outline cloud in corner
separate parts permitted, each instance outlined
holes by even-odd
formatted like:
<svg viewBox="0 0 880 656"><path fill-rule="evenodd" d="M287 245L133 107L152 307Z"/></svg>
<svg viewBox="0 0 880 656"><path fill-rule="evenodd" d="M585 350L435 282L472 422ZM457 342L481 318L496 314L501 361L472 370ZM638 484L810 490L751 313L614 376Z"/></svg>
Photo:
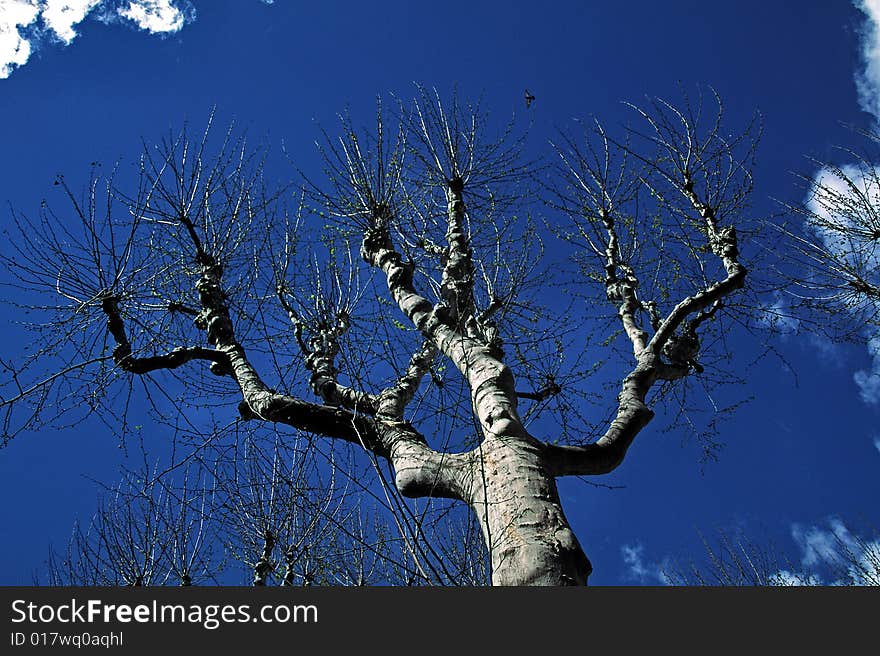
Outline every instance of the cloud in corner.
<svg viewBox="0 0 880 656"><path fill-rule="evenodd" d="M22 35L21 29L31 25L36 19L40 10L35 1L25 0L8 0L0 10L0 78L7 78L15 67L23 65L29 59L32 49L30 41Z"/></svg>
<svg viewBox="0 0 880 656"><path fill-rule="evenodd" d="M91 16L104 24L118 23L127 25L154 35L162 35L179 32L187 23L195 21L195 10L190 0L4 0L0 6L0 79L8 78L15 69L25 65L32 55L45 45L53 44L70 45L77 36L77 26Z"/></svg>

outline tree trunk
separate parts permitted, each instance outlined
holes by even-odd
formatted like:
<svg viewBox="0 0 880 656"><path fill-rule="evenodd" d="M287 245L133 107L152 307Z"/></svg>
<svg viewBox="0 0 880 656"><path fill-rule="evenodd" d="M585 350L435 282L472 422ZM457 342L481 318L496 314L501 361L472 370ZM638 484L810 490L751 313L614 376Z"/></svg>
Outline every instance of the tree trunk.
<svg viewBox="0 0 880 656"><path fill-rule="evenodd" d="M592 567L570 527L562 509L554 477L550 475L544 465L540 446L536 441L515 437L496 436L482 443L482 459L478 460L472 483L471 505L478 517L490 552L493 585L586 585Z"/></svg>

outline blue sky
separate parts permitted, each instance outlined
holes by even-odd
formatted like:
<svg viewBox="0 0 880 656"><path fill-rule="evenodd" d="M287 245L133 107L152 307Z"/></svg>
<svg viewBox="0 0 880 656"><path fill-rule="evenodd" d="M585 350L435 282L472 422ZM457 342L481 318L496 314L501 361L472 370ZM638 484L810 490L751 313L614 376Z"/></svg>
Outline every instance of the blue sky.
<svg viewBox="0 0 880 656"><path fill-rule="evenodd" d="M813 174L805 155L833 156L833 145L852 139L841 123L870 128L880 123L880 46L875 30L880 17L878 0L794 3L777 0L722 2L458 2L352 2L115 0L0 0L0 200L22 212L35 212L60 172L74 185L86 183L89 163L135 156L142 138L153 140L187 120L198 126L216 105L221 121L230 119L293 153L304 169L315 165L316 123L330 127L345 106L367 123L377 94L411 95L414 81L468 97L482 96L499 118L523 112L523 88L537 96L530 112L533 142L540 143L576 118L596 116L611 124L625 121L621 101L676 94L679 85L711 84L724 97L731 124L743 123L756 107L764 116L765 134L759 150L754 212L766 216L779 208L771 199L800 200L792 171ZM775 358L762 361L748 372L753 400L722 426L723 449L718 461L700 465L698 447L652 425L639 438L623 466L605 481L620 489L599 489L568 481L561 486L566 511L595 568L593 584L655 583L662 562L700 552L699 532L741 529L757 540L774 541L807 570L816 562L817 545L845 532L868 537L880 524L877 500L880 496L880 353L875 339L872 356L865 344L822 348L807 338L788 334L775 343L797 372L796 378ZM120 457L115 437L100 430L72 430L22 435L0 452L0 584L29 583L51 544L65 544L75 518L86 519L95 508L98 491L91 479L111 482ZM0 327L10 353L21 346L22 337L11 327Z"/></svg>

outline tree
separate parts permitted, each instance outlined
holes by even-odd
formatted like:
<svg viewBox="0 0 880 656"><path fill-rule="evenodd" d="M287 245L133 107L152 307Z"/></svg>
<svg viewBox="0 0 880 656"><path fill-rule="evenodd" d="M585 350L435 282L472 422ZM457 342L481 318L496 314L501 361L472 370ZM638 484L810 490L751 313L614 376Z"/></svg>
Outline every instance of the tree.
<svg viewBox="0 0 880 656"><path fill-rule="evenodd" d="M833 343L866 341L875 360L873 371L856 371L854 378L867 402L879 400L876 390L880 390L880 331L880 153L877 148L880 138L875 132L855 129L862 147L836 147L835 158L809 158L812 172L798 175L803 201L783 204L785 221L773 224L783 238L775 263L781 275L776 306L767 309L769 322L786 332L800 329ZM704 538L706 560L668 567L664 573L671 585L789 586L822 585L872 586L880 584L880 548L874 527L870 539L854 534L839 520L831 520L831 531L814 540L820 546L808 545L810 569L786 556L779 546L735 532L720 531L714 544Z"/></svg>
<svg viewBox="0 0 880 656"><path fill-rule="evenodd" d="M810 536L816 544L807 544L809 552L804 560L810 565L805 569L805 562L793 562L775 545L758 544L739 531L732 533L720 531L715 545L703 537L706 554L705 562L690 561L687 565L668 565L663 573L669 585L731 586L880 586L880 541L852 534L841 522L835 521L829 533Z"/></svg>
<svg viewBox="0 0 880 656"><path fill-rule="evenodd" d="M413 569L407 563L406 548L369 513L367 504L350 504L343 476L333 468L317 467L316 459L299 440L281 440L278 434L274 440L259 440L247 435L220 448L204 450L175 476L150 463L146 447L142 448L139 468L124 471L122 482L108 491L107 498L87 526L76 526L65 552L50 552L47 575L51 585L197 585L244 580L254 586L408 584Z"/></svg>
<svg viewBox="0 0 880 656"><path fill-rule="evenodd" d="M780 228L790 241L786 252L793 268L787 268L791 300L797 311L798 318L838 339L875 333L880 321L880 182L877 147L880 137L872 132L858 131L866 146L862 149L839 148L838 152L851 163L843 165L829 161L811 159L818 173L799 176L807 197L803 203L786 205L786 209L800 221L800 225Z"/></svg>
<svg viewBox="0 0 880 656"><path fill-rule="evenodd" d="M528 162L514 122L494 136L485 110L422 91L411 105L401 104L391 116L379 106L373 130L358 130L346 115L338 138L326 135L321 151L326 177L305 176L302 187L270 182L264 148L251 149L232 129L212 152L211 129L194 141L185 131L143 151L135 189L126 193L115 169L102 184L96 170L82 199L60 178L72 210L58 216L46 204L36 220L17 214L7 266L20 288L16 301L42 314L37 352L23 362L8 362L5 437L75 414L98 414L116 433L131 431L132 398L145 399L155 420L193 437L188 441L197 457L232 433L283 431L315 453L332 453L341 444L372 469L379 488L360 487L393 511L409 583L463 582L476 571L471 549L432 538L434 519L454 518L462 503L479 526L494 585L586 584L592 568L563 511L555 480L565 476L599 476L615 470L664 399L677 397L695 375L705 384L726 379L728 321L754 309L742 296L746 278L736 226L745 222L757 130L754 124L732 137L722 126L721 103L707 122L702 100L679 109L659 99L633 111L641 126L615 139L598 123L578 137L562 137L554 168ZM577 278L559 281L569 298L582 286L594 312L616 324L605 336L608 347L627 344L609 373L616 378L616 400L598 432L585 419L584 396L600 392L591 383L579 321L564 313L549 322L541 303L556 288L539 264L544 232L532 218L542 186L549 194L550 219L578 262ZM278 533L258 520L242 548L257 580L272 571ZM266 517L262 502L229 516ZM233 475L228 498L247 486ZM264 496L241 493L240 505ZM399 497L428 499L419 507Z"/></svg>
<svg viewBox="0 0 880 656"><path fill-rule="evenodd" d="M810 159L817 170L813 174L799 176L806 195L804 202L785 205L794 221L778 227L786 242L784 251L790 256L779 267L788 283L784 300L787 321L833 342L866 342L873 361L870 369L857 371L853 376L865 403L880 403L880 259L880 173L878 169L878 134L857 129L856 133L863 143L861 148L837 148L838 155L850 163L843 164L826 160Z"/></svg>
<svg viewBox="0 0 880 656"><path fill-rule="evenodd" d="M788 332L798 327L832 342L867 342L874 359L873 370L856 372L855 379L866 402L876 402L880 397L880 336L877 331L880 321L880 219L877 212L880 190L880 175L876 166L878 136L870 131L854 130L863 143L861 148L838 147L835 154L850 163L843 164L827 159L808 158L814 169L811 173L797 175L804 194L804 201L783 204L788 220L775 226L785 241L781 250L785 255L776 262L784 283L770 321L783 324Z"/></svg>

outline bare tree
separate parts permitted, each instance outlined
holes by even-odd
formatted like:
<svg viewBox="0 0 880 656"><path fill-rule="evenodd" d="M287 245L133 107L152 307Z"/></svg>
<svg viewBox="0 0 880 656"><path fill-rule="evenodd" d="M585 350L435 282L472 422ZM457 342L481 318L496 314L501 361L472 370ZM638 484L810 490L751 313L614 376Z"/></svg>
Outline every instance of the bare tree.
<svg viewBox="0 0 880 656"><path fill-rule="evenodd" d="M664 568L664 575L669 585L732 586L738 587L747 586L880 586L880 542L854 535L841 526L833 531L818 555L813 554L809 568L785 555L778 545L757 543L739 531L732 533L720 531L714 543L703 537L706 554L705 561L693 560L686 564L670 564Z"/></svg>
<svg viewBox="0 0 880 656"><path fill-rule="evenodd" d="M811 172L796 175L803 198L797 203L781 203L786 212L772 224L782 237L774 264L781 277L777 284L777 304L764 307L767 323L777 324L786 332L800 329L835 343L880 340L880 148L880 134L856 129L854 133L862 147L836 147L832 158L808 158ZM780 545L749 537L742 532L719 531L715 540L703 539L706 559L667 567L665 574L670 585L754 586L880 585L880 549L875 534L871 540L851 533L841 524L828 533L811 569L787 555ZM868 378L879 376L876 370L856 373L856 380L870 385Z"/></svg>
<svg viewBox="0 0 880 656"><path fill-rule="evenodd" d="M142 451L142 462L136 470L125 470L121 484L105 490L105 501L85 528L77 525L64 553L50 552L47 573L50 585L191 585L246 582L256 586L407 584L416 574L405 546L367 510L370 506L344 488L337 479L352 482L331 468L317 466L316 457L295 440L282 444L277 433L271 441L249 433L236 440L219 442L176 465L150 465L145 446Z"/></svg>
<svg viewBox="0 0 880 656"><path fill-rule="evenodd" d="M215 490L191 471L183 472L179 487L171 487L165 477L157 476L155 470L148 468L135 472L126 472L121 483L107 491L106 499L85 528L77 525L64 553L58 554L52 550L48 562L47 574L50 585L125 585L129 586L174 585L186 586L217 582L220 566L209 519Z"/></svg>
<svg viewBox="0 0 880 656"><path fill-rule="evenodd" d="M252 435L211 458L211 467L217 470L219 502L213 510L211 522L228 558L241 564L254 585L338 585L405 584L418 574L403 539L387 530L370 508L374 505L361 498L363 490L353 485L359 476L366 476L353 462L338 462L345 454L330 454L330 466L321 466L321 460L299 440L285 440L277 433L271 442L265 443Z"/></svg>
<svg viewBox="0 0 880 656"><path fill-rule="evenodd" d="M779 226L789 241L784 269L789 282L788 301L794 308L796 317L810 327L838 339L876 335L880 320L880 154L880 136L872 132L856 131L865 146L861 149L837 148L837 155L848 164L810 159L816 170L812 175L799 175L806 197L803 203L785 204L791 215L798 220L796 224Z"/></svg>
<svg viewBox="0 0 880 656"><path fill-rule="evenodd" d="M73 212L59 217L46 206L36 221L16 215L19 228L6 263L21 288L16 300L45 314L38 351L27 360L7 363L5 436L78 413L95 413L123 433L133 398L146 399L154 419L190 430L192 451L202 457L213 425L230 423L237 430L280 430L323 455L347 444L346 483L391 511L392 540L385 529L364 528L362 514L322 513L357 536L361 563L367 545L397 546L381 558L410 584L482 582L479 552L487 555L493 585L585 584L592 568L564 513L555 481L562 476L600 476L618 468L637 435L656 415L652 407L695 376L724 376L728 364L724 341L728 318L742 310L735 299L747 279L735 225L745 220L755 129L732 136L724 131L720 102L707 122L701 102L681 109L659 100L634 111L640 127L614 139L600 126L558 146L559 169L538 169L523 156L523 138L512 123L494 133L485 110L422 91L412 104L377 113L374 129L360 130L345 116L339 137L326 136L321 150L326 177L307 176L303 193L269 183L263 148L250 149L232 130L213 152L209 136L172 135L139 159L139 185L130 193L110 175L101 195L97 174L80 200L61 179ZM287 515L291 495L314 506L333 502L294 483L299 455L273 449L255 459L242 451L221 489L228 500L227 522L244 528L237 548L258 582L318 579L303 550L322 545L322 527ZM554 287L540 263L542 233L531 217L537 208L536 172L548 176L582 275L562 282L565 290L592 285L617 327L606 335L608 345L627 344L615 368L617 399L603 426L587 420L584 400L591 394L580 323L564 312L549 322L540 303ZM366 571L336 566L321 582L370 582ZM438 522L464 527L453 545ZM483 547L474 551L472 520L479 526ZM369 485L355 472L360 465L373 473Z"/></svg>

